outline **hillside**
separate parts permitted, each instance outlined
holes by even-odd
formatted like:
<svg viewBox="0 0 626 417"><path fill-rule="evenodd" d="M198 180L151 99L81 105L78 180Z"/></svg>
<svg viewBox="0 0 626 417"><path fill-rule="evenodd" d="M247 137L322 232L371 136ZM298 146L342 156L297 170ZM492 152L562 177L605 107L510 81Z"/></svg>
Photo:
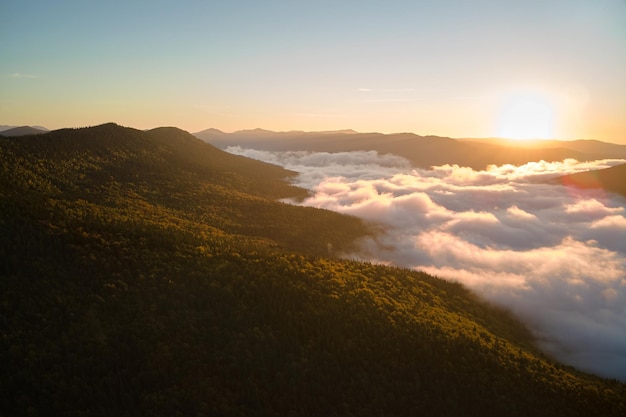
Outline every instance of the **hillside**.
<svg viewBox="0 0 626 417"><path fill-rule="evenodd" d="M530 147L502 141L457 140L450 138L434 136L421 136L410 133L391 134L344 132L273 132L259 129L225 133L212 128L195 134L196 137L221 148L232 146L240 146L258 149L278 151L305 151L337 152L363 150L374 150L381 154L392 153L406 158L417 167L427 168L438 165L455 164L481 170L492 164L498 165L509 164L519 165L534 161L561 161L568 158L573 158L582 161L617 157L610 152L617 146L585 146L577 143L577 149L565 146L565 142L551 141L539 146Z"/></svg>
<svg viewBox="0 0 626 417"><path fill-rule="evenodd" d="M617 166L605 169L585 172L563 176L552 181L552 183L581 188L597 188L616 193L626 197L626 164L622 164Z"/></svg>
<svg viewBox="0 0 626 417"><path fill-rule="evenodd" d="M622 416L626 410L626 385L574 371L538 353L527 330L505 311L486 305L462 287L418 272L337 259L357 238L371 232L359 220L329 212L277 203L275 199L302 194L282 180L291 173L280 168L224 153L173 127L143 132L110 124L91 128L56 131L42 135L0 139L0 355L0 415L196 415L249 416L395 415Z"/></svg>

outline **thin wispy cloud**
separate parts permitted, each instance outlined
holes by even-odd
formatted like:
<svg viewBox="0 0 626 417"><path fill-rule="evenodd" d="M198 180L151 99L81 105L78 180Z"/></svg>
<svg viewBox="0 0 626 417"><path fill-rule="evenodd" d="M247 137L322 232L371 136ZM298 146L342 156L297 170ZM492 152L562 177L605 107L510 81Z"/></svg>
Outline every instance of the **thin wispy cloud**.
<svg viewBox="0 0 626 417"><path fill-rule="evenodd" d="M12 72L14 73L9 73L7 76L10 78L18 78L33 79L38 78L38 76L34 74L17 72Z"/></svg>
<svg viewBox="0 0 626 417"><path fill-rule="evenodd" d="M395 98L374 98L368 99L354 100L351 102L366 103L382 103L403 102L413 102L422 101L426 100L423 98L409 98L397 97Z"/></svg>
<svg viewBox="0 0 626 417"><path fill-rule="evenodd" d="M545 352L581 369L626 381L626 231L626 198L599 190L582 190L544 183L563 174L609 167L626 162L622 160L606 160L581 163L574 161L529 163L522 166L493 166L483 171L454 166L440 166L430 170L413 169L404 158L372 152L321 153L293 152L272 153L231 147L229 151L281 165L301 173L295 182L313 193L302 205L324 208L360 217L384 226L384 234L362 242L360 251L349 256L371 261L419 269L444 278L461 282L487 299L511 309L531 327Z"/></svg>
<svg viewBox="0 0 626 417"><path fill-rule="evenodd" d="M452 99L460 101L467 101L483 99L484 97L476 95L474 96L456 96L452 97Z"/></svg>
<svg viewBox="0 0 626 417"><path fill-rule="evenodd" d="M408 87L404 88L359 88L356 90L360 92L371 93L398 93L411 92L416 91L416 89L411 87Z"/></svg>

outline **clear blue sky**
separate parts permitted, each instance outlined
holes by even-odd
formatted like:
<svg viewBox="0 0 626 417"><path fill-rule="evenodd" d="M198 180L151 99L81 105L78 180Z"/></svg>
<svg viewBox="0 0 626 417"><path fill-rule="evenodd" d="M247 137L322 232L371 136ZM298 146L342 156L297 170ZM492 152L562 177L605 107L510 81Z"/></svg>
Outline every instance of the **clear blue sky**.
<svg viewBox="0 0 626 417"><path fill-rule="evenodd" d="M402 131L458 137L494 137L507 112L519 119L519 106L551 122L553 135L560 138L591 138L626 143L626 0L464 1L322 0L310 1L132 1L0 0L0 125L41 125L51 128L92 125L110 121L142 129L171 124L193 132L213 126L226 131L258 127L276 130L326 130L350 128L361 131L397 132ZM533 98L519 105L519 97Z"/></svg>

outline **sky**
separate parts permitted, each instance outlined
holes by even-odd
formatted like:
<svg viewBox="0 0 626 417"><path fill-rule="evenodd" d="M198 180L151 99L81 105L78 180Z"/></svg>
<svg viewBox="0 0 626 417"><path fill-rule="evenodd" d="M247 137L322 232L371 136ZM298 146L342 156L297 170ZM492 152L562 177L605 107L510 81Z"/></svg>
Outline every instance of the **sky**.
<svg viewBox="0 0 626 417"><path fill-rule="evenodd" d="M592 138L626 145L626 0L466 0L448 0L184 1L0 0L0 125L41 125L50 129L96 125L107 121L141 129L172 125L193 132L213 127L227 132L258 127L278 131L351 129L386 133L405 132L455 137L551 137L563 139Z"/></svg>
<svg viewBox="0 0 626 417"><path fill-rule="evenodd" d="M391 154L379 155L373 151L329 153L297 152L273 152L231 147L227 151L280 165L300 173L295 183L312 191L309 198L296 204L328 209L362 218L383 226L381 235L362 241L358 252L343 255L351 258L421 270L446 279L460 282L486 299L510 310L532 329L542 352L582 370L626 382L626 222L626 198L598 190L582 190L544 183L561 175L623 164L624 160L533 162L520 166L492 166L482 171L448 165L426 170L412 168L407 160Z"/></svg>

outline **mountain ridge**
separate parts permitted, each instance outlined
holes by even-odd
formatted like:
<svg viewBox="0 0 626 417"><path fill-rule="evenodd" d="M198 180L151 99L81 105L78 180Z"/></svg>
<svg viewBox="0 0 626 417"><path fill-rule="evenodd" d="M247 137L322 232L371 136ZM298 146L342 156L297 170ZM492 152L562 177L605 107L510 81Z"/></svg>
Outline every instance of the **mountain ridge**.
<svg viewBox="0 0 626 417"><path fill-rule="evenodd" d="M273 151L298 151L343 152L358 150L374 150L380 153L392 153L406 158L416 166L422 168L446 164L472 167L477 170L486 169L487 166L509 164L519 165L539 160L560 161L570 158L582 161L611 158L626 158L626 145L618 145L597 141L576 141L571 143L563 141L552 141L532 146L500 141L494 143L490 141L464 140L435 136L422 136L411 133L383 134L379 133L349 133L289 132L272 132L263 130L263 134L257 134L253 131L241 131L216 135L206 131L195 133L196 137L222 148L229 146L241 146Z"/></svg>
<svg viewBox="0 0 626 417"><path fill-rule="evenodd" d="M531 140L520 140L493 138L487 138L483 139L458 139L461 141L467 142L490 143L502 144L506 146L511 146L525 148L543 148L547 147L556 148L564 148L590 154L603 156L610 155L621 158L626 158L626 145L619 144L592 139L560 140L545 139Z"/></svg>
<svg viewBox="0 0 626 417"><path fill-rule="evenodd" d="M0 319L4 329L0 344L0 414L5 415L292 415L411 415L417 410L429 415L624 415L626 385L579 372L545 357L534 345L531 334L510 313L484 303L460 285L414 271L341 259L357 238L373 232L360 221L328 211L286 205L275 200L303 193L284 181L291 174L281 168L228 154L176 128L158 128L146 132L110 124L90 128L57 130L47 134L0 139Z"/></svg>

